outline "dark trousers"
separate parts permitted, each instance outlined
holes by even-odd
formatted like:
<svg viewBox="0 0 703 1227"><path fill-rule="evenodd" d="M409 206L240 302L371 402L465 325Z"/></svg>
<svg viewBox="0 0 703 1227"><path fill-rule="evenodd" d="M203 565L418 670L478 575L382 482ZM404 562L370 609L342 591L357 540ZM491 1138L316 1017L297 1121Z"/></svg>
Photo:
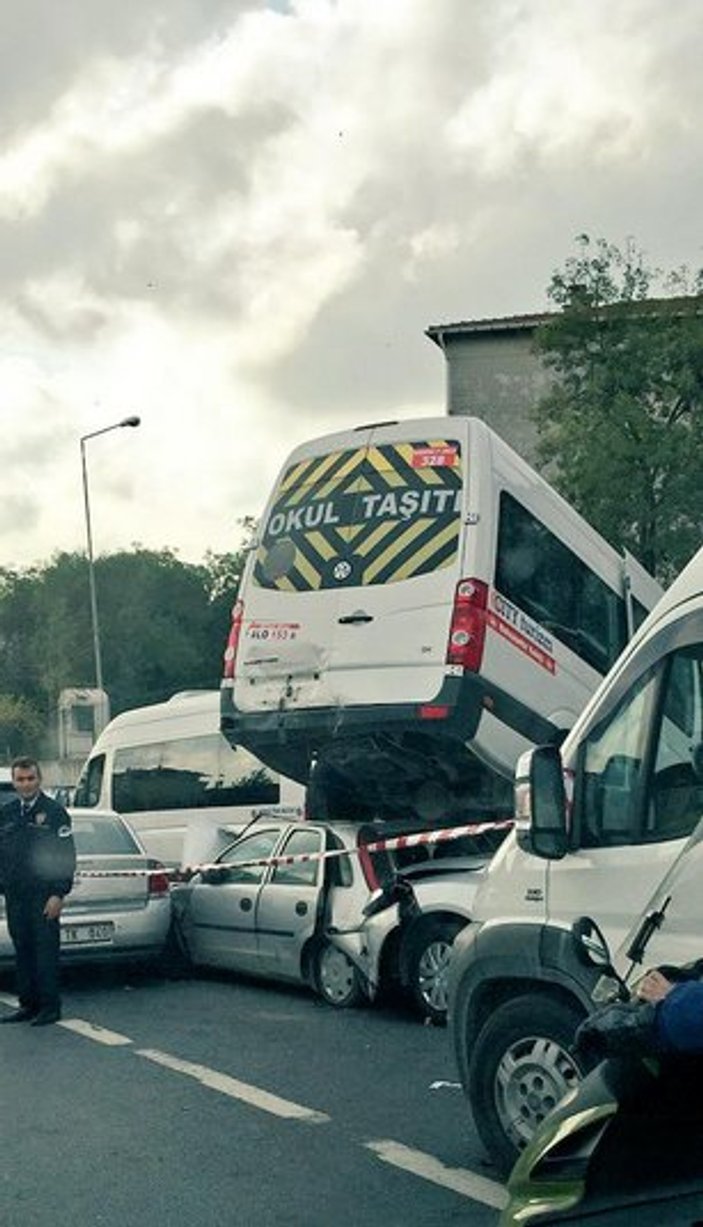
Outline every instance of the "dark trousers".
<svg viewBox="0 0 703 1227"><path fill-rule="evenodd" d="M9 932L15 949L16 963L16 986L20 1005L35 1012L39 1010L56 1010L60 1009L59 976L60 926L58 920L47 919L43 913L47 898L44 892L8 892L6 894L6 909Z"/></svg>

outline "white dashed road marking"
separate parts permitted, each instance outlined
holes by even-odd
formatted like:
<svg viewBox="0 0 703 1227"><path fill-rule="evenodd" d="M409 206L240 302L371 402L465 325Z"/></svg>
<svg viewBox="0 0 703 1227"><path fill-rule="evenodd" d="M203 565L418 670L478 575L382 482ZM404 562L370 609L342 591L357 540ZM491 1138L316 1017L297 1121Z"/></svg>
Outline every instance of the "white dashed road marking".
<svg viewBox="0 0 703 1227"><path fill-rule="evenodd" d="M507 1203L507 1192L500 1184L467 1169L448 1167L435 1157L410 1148L394 1140L387 1139L363 1143L364 1147L374 1153L380 1160L416 1176L495 1209L502 1209ZM332 1119L329 1115L282 1098L262 1089L202 1065L182 1060L157 1050L132 1048L135 1054L172 1071L192 1078L205 1087L282 1118L316 1124L329 1123ZM109 1047L132 1046L133 1042L130 1038L83 1019L74 1018L60 1021L57 1025L71 1032ZM17 1008L17 998L0 992L0 1003ZM433 1084L433 1089L446 1085L454 1087L452 1083Z"/></svg>
<svg viewBox="0 0 703 1227"><path fill-rule="evenodd" d="M271 1093L201 1065L182 1060L156 1050L138 1049L136 1054L164 1067L193 1078L209 1088L283 1118L304 1121L315 1124L329 1122L330 1116L279 1097Z"/></svg>
<svg viewBox="0 0 703 1227"><path fill-rule="evenodd" d="M450 1168L434 1157L410 1148L393 1140L380 1140L365 1143L366 1147L374 1152L383 1161L415 1175L496 1209L503 1209L508 1201L506 1190L498 1183L465 1169Z"/></svg>
<svg viewBox="0 0 703 1227"><path fill-rule="evenodd" d="M132 1045L132 1039L88 1021L76 1018L62 1020L58 1025L68 1030L107 1046L117 1046Z"/></svg>

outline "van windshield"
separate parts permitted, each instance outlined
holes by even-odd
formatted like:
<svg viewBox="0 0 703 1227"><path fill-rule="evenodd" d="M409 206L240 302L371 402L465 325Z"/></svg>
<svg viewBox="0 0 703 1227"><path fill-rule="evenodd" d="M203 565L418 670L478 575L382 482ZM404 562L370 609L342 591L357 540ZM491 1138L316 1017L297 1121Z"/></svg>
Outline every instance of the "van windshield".
<svg viewBox="0 0 703 1227"><path fill-rule="evenodd" d="M458 440L429 439L382 444L338 451L300 461L284 472L262 532L253 578L258 587L292 592L392 583L441 570L455 562L459 541L462 481L461 449Z"/></svg>

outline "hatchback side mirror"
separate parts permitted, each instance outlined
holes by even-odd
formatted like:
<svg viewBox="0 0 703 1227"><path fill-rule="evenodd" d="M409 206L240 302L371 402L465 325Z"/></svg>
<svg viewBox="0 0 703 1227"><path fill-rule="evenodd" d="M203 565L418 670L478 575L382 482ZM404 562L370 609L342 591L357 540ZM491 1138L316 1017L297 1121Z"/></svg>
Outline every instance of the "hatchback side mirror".
<svg viewBox="0 0 703 1227"><path fill-rule="evenodd" d="M213 885L220 884L227 881L228 875L228 868L223 866L219 866L203 869L200 874L201 880L204 884Z"/></svg>

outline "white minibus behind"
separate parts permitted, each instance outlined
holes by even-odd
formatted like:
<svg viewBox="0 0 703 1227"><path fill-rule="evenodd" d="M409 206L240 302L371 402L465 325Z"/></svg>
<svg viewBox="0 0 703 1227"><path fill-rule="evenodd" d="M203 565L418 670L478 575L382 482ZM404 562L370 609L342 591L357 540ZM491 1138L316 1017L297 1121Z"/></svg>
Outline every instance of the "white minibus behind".
<svg viewBox="0 0 703 1227"><path fill-rule="evenodd" d="M242 827L261 809L299 817L303 811L303 789L293 781L279 776L242 747L232 747L220 733L218 691L181 692L165 702L130 710L115 717L101 733L83 769L74 800L77 807L112 809L127 817L151 855L167 864L180 864L183 858L191 862L193 849L209 845L205 832L220 826ZM188 830L188 847L184 849L184 839Z"/></svg>
<svg viewBox="0 0 703 1227"><path fill-rule="evenodd" d="M245 744L273 766L302 781L324 778L328 794L349 792L376 813L413 814L443 821L466 811L467 796L486 809L510 807L509 779L519 754L532 744L561 739L662 590L632 557L623 558L482 420L446 417L369 426L312 440L294 450L271 494L235 607L222 687L222 730L234 744ZM321 790L311 790L310 810L320 817Z"/></svg>

